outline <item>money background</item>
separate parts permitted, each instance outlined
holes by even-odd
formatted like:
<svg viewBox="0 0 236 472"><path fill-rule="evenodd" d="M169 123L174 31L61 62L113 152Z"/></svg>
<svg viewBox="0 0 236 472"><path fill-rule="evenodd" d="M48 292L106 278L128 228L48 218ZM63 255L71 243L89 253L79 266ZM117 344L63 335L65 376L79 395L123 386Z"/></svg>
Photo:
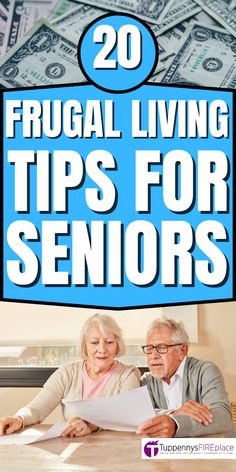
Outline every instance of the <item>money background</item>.
<svg viewBox="0 0 236 472"><path fill-rule="evenodd" d="M159 51L159 63L149 82L181 84L185 85L218 87L232 89L236 88L236 0L137 0L124 2L123 0L87 0L83 2L71 0L0 0L0 87L7 88L54 85L59 84L81 82L85 80L77 62L77 43L84 29L92 20L106 13L115 12L135 14L149 25L157 38Z"/></svg>

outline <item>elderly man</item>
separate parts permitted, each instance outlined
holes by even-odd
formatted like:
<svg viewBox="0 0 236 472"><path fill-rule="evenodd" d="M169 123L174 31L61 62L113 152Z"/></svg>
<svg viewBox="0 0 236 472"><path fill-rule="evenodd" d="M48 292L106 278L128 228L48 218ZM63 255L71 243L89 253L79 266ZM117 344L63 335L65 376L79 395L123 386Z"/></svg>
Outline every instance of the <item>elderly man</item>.
<svg viewBox="0 0 236 472"><path fill-rule="evenodd" d="M199 360L192 357L187 357L189 345L189 339L183 324L170 319L157 319L152 324L147 334L147 344L141 348L147 355L147 361L150 372L144 374L141 381L141 385L147 385L157 416L145 422L139 428L136 433L152 437L190 437L221 433L232 430L232 420L230 406L222 375L218 368L211 362Z"/></svg>

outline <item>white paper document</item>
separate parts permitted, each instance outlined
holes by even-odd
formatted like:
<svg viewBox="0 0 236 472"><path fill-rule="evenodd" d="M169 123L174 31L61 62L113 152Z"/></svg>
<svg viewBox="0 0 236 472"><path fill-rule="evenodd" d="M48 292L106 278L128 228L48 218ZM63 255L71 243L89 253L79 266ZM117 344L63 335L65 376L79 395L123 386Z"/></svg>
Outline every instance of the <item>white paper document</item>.
<svg viewBox="0 0 236 472"><path fill-rule="evenodd" d="M136 431L139 425L146 420L156 415L146 386L138 388L110 397L103 397L87 400L76 401L64 400L63 401L71 412L71 416L78 416L102 428L120 431ZM28 428L24 431L8 435L0 436L0 445L24 445L59 437L66 427L68 422L63 421L57 423L53 426L45 433L34 428Z"/></svg>
<svg viewBox="0 0 236 472"><path fill-rule="evenodd" d="M139 425L143 423L146 420L155 416L155 412L146 386L138 388L114 396L97 398L88 400L75 401L63 400L63 402L71 412L71 416L78 416L102 428L120 431L136 431Z"/></svg>
<svg viewBox="0 0 236 472"><path fill-rule="evenodd" d="M19 433L15 433L8 435L0 436L0 445L24 445L47 440L50 439L59 437L66 427L68 423L64 421L57 423L53 426L45 433L34 428L29 428Z"/></svg>

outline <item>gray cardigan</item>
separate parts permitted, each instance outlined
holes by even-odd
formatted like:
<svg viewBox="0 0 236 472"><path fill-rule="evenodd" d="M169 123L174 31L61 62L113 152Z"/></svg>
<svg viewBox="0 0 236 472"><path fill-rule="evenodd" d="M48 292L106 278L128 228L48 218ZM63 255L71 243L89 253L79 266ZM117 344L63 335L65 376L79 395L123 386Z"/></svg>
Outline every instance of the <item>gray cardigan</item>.
<svg viewBox="0 0 236 472"><path fill-rule="evenodd" d="M191 357L187 357L183 377L182 404L189 400L195 400L200 403L212 406L213 423L207 426L199 424L188 415L171 415L176 421L179 427L175 437L190 437L205 436L211 434L224 433L232 430L232 421L231 410L227 392L226 392L222 375L217 366L211 362L199 360ZM141 385L147 385L153 405L156 410L156 415L164 414L169 412L163 391L161 380L153 376L148 372L143 375L141 381Z"/></svg>

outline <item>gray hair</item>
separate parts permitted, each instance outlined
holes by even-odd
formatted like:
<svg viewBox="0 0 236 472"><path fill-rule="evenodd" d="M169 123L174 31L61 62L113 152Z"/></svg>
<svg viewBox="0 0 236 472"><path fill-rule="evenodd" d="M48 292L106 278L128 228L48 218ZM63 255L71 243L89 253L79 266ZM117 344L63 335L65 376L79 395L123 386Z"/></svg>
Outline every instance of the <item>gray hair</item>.
<svg viewBox="0 0 236 472"><path fill-rule="evenodd" d="M175 343L180 343L189 345L190 341L189 342L189 337L187 333L183 323L180 321L175 320L162 317L163 318L158 318L152 322L152 323L148 330L147 334L147 338L151 335L154 330L159 329L169 329L171 333L172 342Z"/></svg>
<svg viewBox="0 0 236 472"><path fill-rule="evenodd" d="M126 349L124 337L123 332L116 322L113 318L107 315L102 315L96 314L89 318L85 323L80 334L80 337L78 345L78 351L80 358L87 359L86 338L89 327L93 324L96 323L102 335L104 336L108 334L112 334L115 336L117 343L117 349L116 356L120 356L124 354Z"/></svg>

